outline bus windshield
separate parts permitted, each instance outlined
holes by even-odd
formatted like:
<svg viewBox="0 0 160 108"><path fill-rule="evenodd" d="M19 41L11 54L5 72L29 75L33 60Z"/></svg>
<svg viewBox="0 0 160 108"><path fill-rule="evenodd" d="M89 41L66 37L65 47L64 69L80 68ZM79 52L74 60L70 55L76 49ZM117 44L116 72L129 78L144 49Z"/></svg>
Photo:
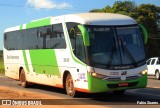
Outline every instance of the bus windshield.
<svg viewBox="0 0 160 108"><path fill-rule="evenodd" d="M140 31L138 26L124 27L114 27L96 26L86 26L87 29L89 33L90 42L90 46L88 46L88 52L90 56L89 55L90 64L95 67L99 68L116 69L125 69L134 68L145 64L145 58L144 47Z"/></svg>

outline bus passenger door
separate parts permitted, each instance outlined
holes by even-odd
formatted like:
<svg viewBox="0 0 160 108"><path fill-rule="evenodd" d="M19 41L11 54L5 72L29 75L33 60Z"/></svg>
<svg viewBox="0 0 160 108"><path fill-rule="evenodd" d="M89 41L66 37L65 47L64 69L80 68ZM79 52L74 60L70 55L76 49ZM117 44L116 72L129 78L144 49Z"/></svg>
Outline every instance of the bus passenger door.
<svg viewBox="0 0 160 108"><path fill-rule="evenodd" d="M83 82L87 80L86 62L85 47L84 45L83 38L82 34L79 28L77 26L74 28L75 32L74 37L75 35L75 40L74 55L77 57L75 58L79 60L76 60L80 62L76 62L76 72L77 80L78 80L75 86L77 86L79 88L87 89L88 87L87 83L85 83Z"/></svg>
<svg viewBox="0 0 160 108"><path fill-rule="evenodd" d="M76 88L88 89L87 77L86 64L86 60L85 47L82 34L81 30L79 29L79 25L78 23L74 23L68 22L70 23L66 23L67 27L70 40L71 47L72 47L70 51L73 53L72 58L72 62L71 66L74 67L74 70L71 71L71 75L75 77L72 77L75 82L74 84L75 88Z"/></svg>

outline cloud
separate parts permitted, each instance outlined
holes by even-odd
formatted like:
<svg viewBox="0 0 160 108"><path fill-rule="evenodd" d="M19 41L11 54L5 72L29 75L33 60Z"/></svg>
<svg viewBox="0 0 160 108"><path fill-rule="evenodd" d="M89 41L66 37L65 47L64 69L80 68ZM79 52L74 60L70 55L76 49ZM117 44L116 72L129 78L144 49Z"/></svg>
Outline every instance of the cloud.
<svg viewBox="0 0 160 108"><path fill-rule="evenodd" d="M37 10L40 9L61 9L72 8L72 5L68 3L64 2L60 3L55 3L54 1L50 0L27 0L27 6L30 6L36 8Z"/></svg>

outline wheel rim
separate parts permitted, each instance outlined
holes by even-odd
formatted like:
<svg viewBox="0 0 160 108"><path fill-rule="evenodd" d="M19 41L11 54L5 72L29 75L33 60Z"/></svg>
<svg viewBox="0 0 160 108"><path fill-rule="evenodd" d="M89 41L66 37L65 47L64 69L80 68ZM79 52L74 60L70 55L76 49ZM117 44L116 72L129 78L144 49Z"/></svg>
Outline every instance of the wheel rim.
<svg viewBox="0 0 160 108"><path fill-rule="evenodd" d="M66 83L67 94L71 96L75 95L74 94L74 89L73 80L71 76L72 75L68 75Z"/></svg>
<svg viewBox="0 0 160 108"><path fill-rule="evenodd" d="M20 78L21 85L24 86L26 81L25 79L25 75L24 72L22 72Z"/></svg>

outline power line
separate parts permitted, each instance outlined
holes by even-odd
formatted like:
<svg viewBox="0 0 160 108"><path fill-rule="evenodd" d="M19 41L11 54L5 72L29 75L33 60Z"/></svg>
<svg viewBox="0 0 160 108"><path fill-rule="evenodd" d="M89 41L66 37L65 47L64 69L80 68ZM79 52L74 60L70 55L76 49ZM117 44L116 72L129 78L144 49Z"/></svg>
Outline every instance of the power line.
<svg viewBox="0 0 160 108"><path fill-rule="evenodd" d="M34 8L36 7L25 5L19 5L5 4L0 4L0 7L10 7L23 8ZM77 11L88 11L92 9L75 9L63 8L64 9L60 8L53 8L51 9L58 10L64 10ZM42 9L47 9L45 8L39 8Z"/></svg>
<svg viewBox="0 0 160 108"><path fill-rule="evenodd" d="M27 7L23 5L17 5L5 4L0 4L0 6L7 7ZM34 8L32 7L26 6L29 8Z"/></svg>

